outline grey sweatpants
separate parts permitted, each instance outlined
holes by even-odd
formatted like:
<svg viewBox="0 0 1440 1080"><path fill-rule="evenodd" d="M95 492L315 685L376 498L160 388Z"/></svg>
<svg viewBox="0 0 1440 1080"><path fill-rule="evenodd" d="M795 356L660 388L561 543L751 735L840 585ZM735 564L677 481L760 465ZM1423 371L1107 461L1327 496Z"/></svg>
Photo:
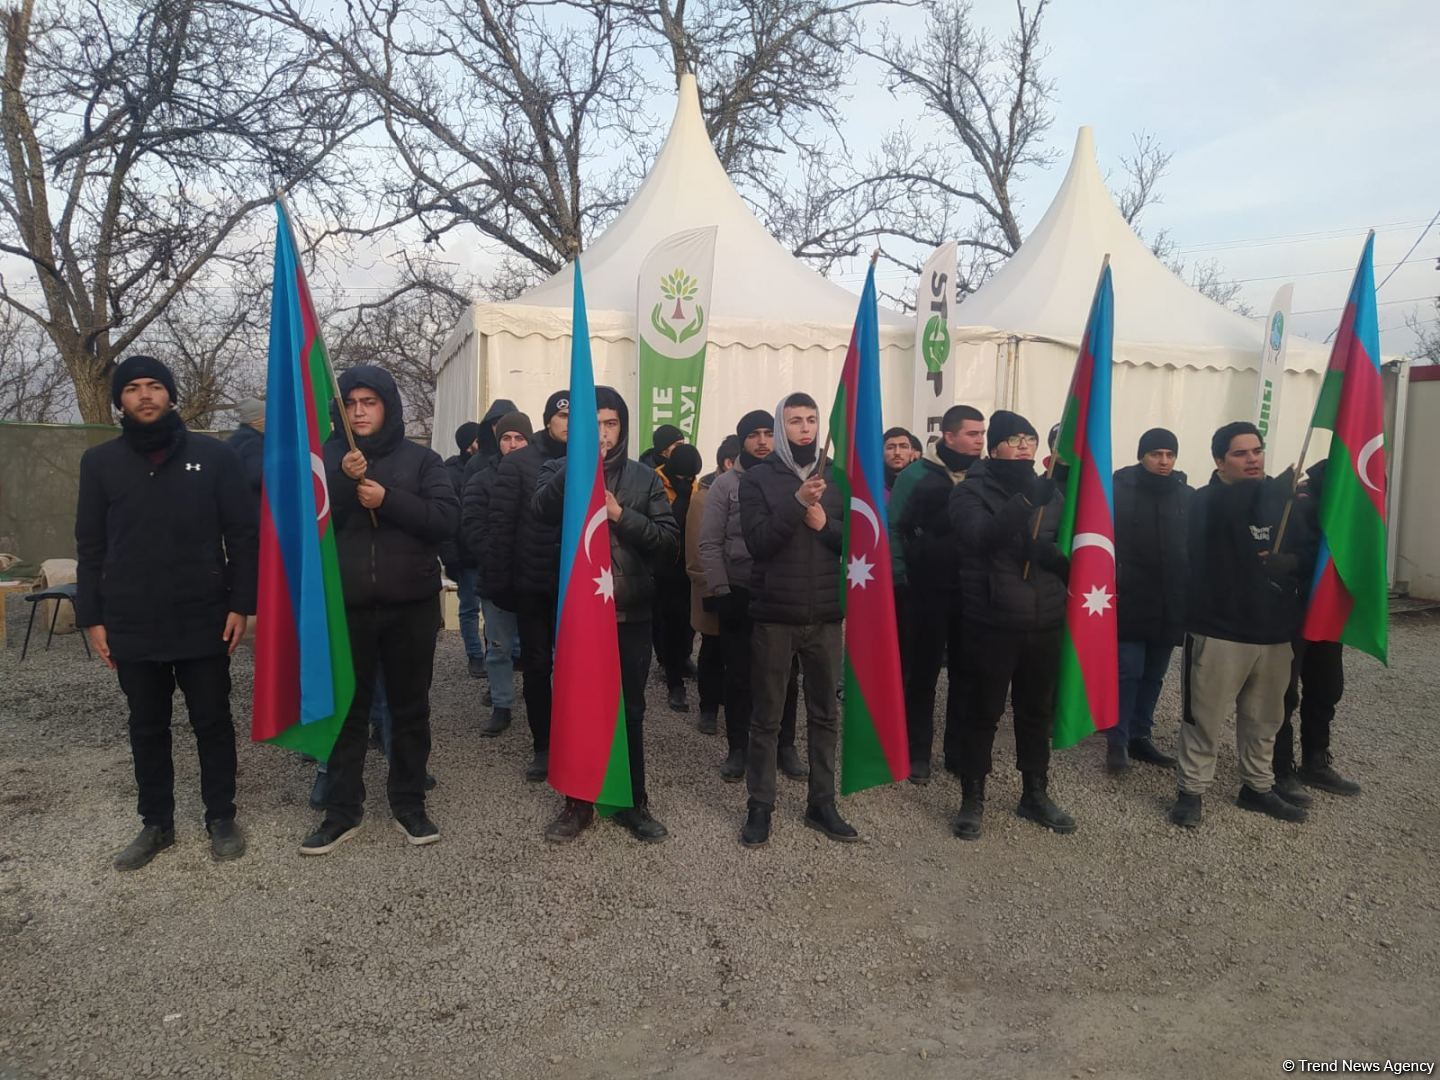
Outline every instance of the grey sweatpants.
<svg viewBox="0 0 1440 1080"><path fill-rule="evenodd" d="M747 783L749 798L772 808L776 799L776 752L793 657L798 656L803 677L807 722L809 805L818 806L834 803L839 714L837 696L842 664L842 622L802 625L755 622L752 633L752 673L754 701L747 753Z"/></svg>
<svg viewBox="0 0 1440 1080"><path fill-rule="evenodd" d="M1178 751L1179 787L1188 794L1204 794L1214 780L1217 740L1232 709L1236 716L1237 769L1244 784L1258 792L1269 791L1273 783L1272 760L1276 736L1284 720L1284 697L1290 675L1293 651L1289 642L1260 645L1190 634L1186 642L1183 693L1185 706Z"/></svg>

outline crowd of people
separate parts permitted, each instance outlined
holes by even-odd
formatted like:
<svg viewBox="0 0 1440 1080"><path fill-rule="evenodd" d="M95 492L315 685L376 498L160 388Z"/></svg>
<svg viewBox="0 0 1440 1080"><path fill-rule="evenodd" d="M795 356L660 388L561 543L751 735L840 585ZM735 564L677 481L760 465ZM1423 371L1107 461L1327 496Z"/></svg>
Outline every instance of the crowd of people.
<svg viewBox="0 0 1440 1080"><path fill-rule="evenodd" d="M718 777L747 790L741 844L768 842L782 776L808 785L803 823L837 842L859 839L835 804L842 665L844 506L821 453L819 407L802 391L742 416L712 455L713 470L677 427L657 428L640 460L629 459L629 408L614 388L595 390L613 569L616 630L633 801L612 818L641 842L664 841L645 767L645 688L654 659L666 680L668 709L689 714L688 682L696 683L699 731L726 736ZM355 695L310 799L322 818L300 844L302 855L324 855L355 834L364 816L366 750L384 751L390 815L409 843L426 846L441 837L429 813L430 699L444 575L456 584L468 676L487 681L477 735L500 738L512 727L517 664L532 748L525 780L548 779L569 391L546 398L539 423L505 399L456 431L457 454L445 460L408 439L396 382L379 366L354 366L340 375L336 422L323 459L354 667ZM1119 775L1136 762L1176 771L1178 790L1169 820L1186 829L1200 825L1226 719L1235 715L1239 807L1292 823L1305 820L1310 788L1351 796L1360 788L1332 766L1329 729L1344 686L1340 646L1299 638L1317 547L1314 513L1325 471L1267 476L1264 441L1253 424L1237 420L1214 432L1210 481L1196 491L1174 467L1180 449L1173 433L1157 427L1140 437L1135 463L1114 473L1120 721L1106 732L1105 769ZM231 447L184 427L173 374L158 359L133 355L117 366L112 387L122 433L83 456L77 512L77 619L125 692L142 830L114 861L119 870L138 870L175 841L170 717L177 684L196 735L206 824L215 859L239 858L246 844L235 817L236 739L230 704L230 659L256 606L263 406L246 401ZM1051 740L1069 561L1057 545L1066 466L1037 462L1040 434L1023 415L952 406L928 446L901 427L884 432L886 492L912 784L931 782L939 672L949 675L939 758L962 788L953 834L969 841L981 836L995 734L1009 701L1022 788L1017 814L1061 835L1078 827L1050 790ZM1176 648L1181 646L1182 709L1173 757L1154 741L1155 706ZM566 843L594 824L596 807L567 797L544 835ZM794 739L803 692L806 758ZM1291 718L1298 712L1299 764Z"/></svg>

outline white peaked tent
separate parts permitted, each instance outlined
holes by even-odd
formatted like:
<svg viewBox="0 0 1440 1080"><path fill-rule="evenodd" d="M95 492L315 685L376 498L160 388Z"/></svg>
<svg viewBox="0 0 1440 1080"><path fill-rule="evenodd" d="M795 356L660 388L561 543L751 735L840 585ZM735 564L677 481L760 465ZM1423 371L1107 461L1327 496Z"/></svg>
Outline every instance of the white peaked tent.
<svg viewBox="0 0 1440 1080"><path fill-rule="evenodd" d="M1082 127L1069 169L1047 212L1015 255L980 289L958 306L957 319L971 325L956 332L961 363L988 369L986 352L993 350L992 404L1024 412L1043 434L1059 418L1104 254L1110 254L1115 296L1113 419L1115 467L1133 463L1137 436L1151 426L1170 427L1180 437L1180 465L1195 483L1204 483L1210 471L1209 440L1214 429L1229 420L1254 418L1262 334L1261 323L1230 311L1187 285L1154 256L1118 211L1107 190L1097 164L1091 128ZM1274 472L1295 461L1328 358L1328 348L1294 336L1288 342L1280 413L1268 464ZM975 382L983 384L983 371L975 370Z"/></svg>
<svg viewBox="0 0 1440 1080"><path fill-rule="evenodd" d="M717 225L710 331L698 442L706 459L743 413L754 408L771 409L784 393L800 388L812 394L826 412L850 338L859 296L829 281L792 257L764 229L732 186L706 135L694 77L682 76L672 128L652 169L625 209L581 256L596 380L617 387L635 409L636 368L635 317L637 276L642 260L661 240L680 230ZM569 266L509 304L474 303L461 319L443 349L436 394L433 446L445 454L453 453L452 433L462 423L479 417L493 398L511 398L539 425L541 407L548 394L568 383L573 272ZM887 402L907 402L913 320L882 309L881 344ZM647 447L649 432L632 432L632 446Z"/></svg>

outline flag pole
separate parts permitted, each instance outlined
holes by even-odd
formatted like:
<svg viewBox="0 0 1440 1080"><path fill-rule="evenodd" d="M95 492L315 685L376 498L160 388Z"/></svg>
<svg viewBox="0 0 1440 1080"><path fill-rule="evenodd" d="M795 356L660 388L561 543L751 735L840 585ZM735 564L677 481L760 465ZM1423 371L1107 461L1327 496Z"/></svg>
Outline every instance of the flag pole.
<svg viewBox="0 0 1440 1080"><path fill-rule="evenodd" d="M321 352L335 392L338 410L350 452L358 452L358 448L335 371L324 343L323 333L306 277L300 267L299 286L304 292L304 299L316 315L316 337L321 346ZM284 220L292 248L296 252L298 265L299 247L292 220L293 216L283 188L276 188L275 198L284 212ZM374 510L370 508L369 515L373 526L378 527L378 520Z"/></svg>
<svg viewBox="0 0 1440 1080"><path fill-rule="evenodd" d="M828 431L817 461L816 474L823 476L825 463L828 459L831 448L833 424ZM881 249L878 245L871 253L868 264L872 269L876 264L881 253Z"/></svg>

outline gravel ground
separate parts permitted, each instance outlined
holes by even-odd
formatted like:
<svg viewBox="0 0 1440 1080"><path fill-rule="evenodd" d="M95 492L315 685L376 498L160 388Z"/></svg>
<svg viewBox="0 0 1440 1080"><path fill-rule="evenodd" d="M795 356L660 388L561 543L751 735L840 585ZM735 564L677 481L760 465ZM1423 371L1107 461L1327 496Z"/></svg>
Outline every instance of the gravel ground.
<svg viewBox="0 0 1440 1080"><path fill-rule="evenodd" d="M1309 823L1291 827L1236 810L1233 747L1224 749L1203 829L1183 835L1164 821L1173 779L1143 766L1116 781L1103 775L1098 744L1057 755L1051 787L1081 822L1076 835L1054 837L1011 814L1019 785L1004 727L983 840L965 845L948 834L960 793L954 780L868 792L841 803L866 842L842 847L800 826L804 786L784 783L773 843L758 852L738 847L744 792L717 779L723 745L665 707L662 686L651 683L649 745L654 809L673 831L669 843L645 848L607 822L564 849L540 837L559 797L520 778L529 743L523 719L499 741L476 736L481 684L464 675L458 634L443 635L437 665L433 808L444 842L421 850L406 846L377 804L362 835L326 859L300 859L295 846L311 824L308 769L283 751L241 743L239 803L251 850L239 863L212 864L204 841L192 739L177 736L178 844L140 874L115 874L108 860L137 827L121 696L114 679L70 637L20 663L15 611L10 648L0 653L0 1077L706 1077L747 1073L801 1078L1022 1077L1279 1077L1284 1058L1437 1059L1440 1006L1435 730L1440 719L1440 617L1397 618L1390 671L1353 652L1337 742L1340 764L1367 785L1358 800L1319 795ZM250 656L244 649L235 664L236 716L248 717ZM1158 740L1173 743L1178 704L1174 678L1161 705ZM383 794L383 773L372 760L369 789Z"/></svg>

